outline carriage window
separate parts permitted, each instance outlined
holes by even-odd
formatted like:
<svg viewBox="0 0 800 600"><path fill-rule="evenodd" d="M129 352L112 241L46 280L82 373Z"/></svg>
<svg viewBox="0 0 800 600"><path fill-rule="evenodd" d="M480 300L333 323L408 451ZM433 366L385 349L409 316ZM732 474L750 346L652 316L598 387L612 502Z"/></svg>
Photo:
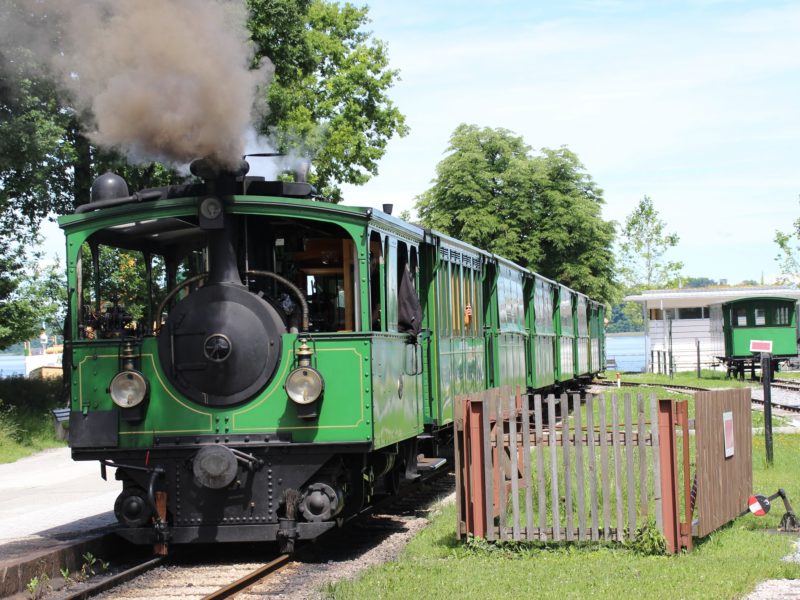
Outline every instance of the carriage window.
<svg viewBox="0 0 800 600"><path fill-rule="evenodd" d="M780 306L775 308L775 316L774 325L779 326L786 326L790 324L789 315L789 308L785 306Z"/></svg>
<svg viewBox="0 0 800 600"><path fill-rule="evenodd" d="M735 314L736 325L740 327L747 327L747 313L745 308L737 308Z"/></svg>
<svg viewBox="0 0 800 600"><path fill-rule="evenodd" d="M755 316L755 326L762 326L766 325L766 310L762 307L758 307L760 308L755 308L754 312Z"/></svg>
<svg viewBox="0 0 800 600"><path fill-rule="evenodd" d="M448 262L440 259L436 272L436 284L438 307L438 328L442 335L447 336L450 334L450 329L451 323L449 315L449 308L450 304L449 293L449 281Z"/></svg>
<svg viewBox="0 0 800 600"><path fill-rule="evenodd" d="M467 335L473 336L477 335L476 311L476 299L475 286L476 272L471 269L465 269L466 299L466 304L464 308L465 323L467 331Z"/></svg>
<svg viewBox="0 0 800 600"><path fill-rule="evenodd" d="M384 246L384 257L385 263L384 267L385 285L385 302L386 314L384 324L387 331L394 332L398 331L397 320L397 299L398 289L397 266L397 240L387 237Z"/></svg>
<svg viewBox="0 0 800 600"><path fill-rule="evenodd" d="M411 258L409 254L409 246L404 242L399 242L397 256L397 327L399 332L409 333L415 336L420 332L422 325L422 310L416 288L416 249L412 247Z"/></svg>
<svg viewBox="0 0 800 600"><path fill-rule="evenodd" d="M589 308L586 299L581 297L578 302L578 309L577 313L578 321L578 335L585 337L589 335L588 326L589 321L588 318L588 314Z"/></svg>
<svg viewBox="0 0 800 600"><path fill-rule="evenodd" d="M381 292L381 282L382 252L379 234L373 232L370 244L370 328L375 331L382 330L382 318L383 314Z"/></svg>
<svg viewBox="0 0 800 600"><path fill-rule="evenodd" d="M560 305L561 331L562 335L573 335L574 330L572 315L572 299L569 291L563 288L562 287L561 294Z"/></svg>
<svg viewBox="0 0 800 600"><path fill-rule="evenodd" d="M460 283L458 279L458 267L452 263L448 263L448 267L450 274L450 294L451 304L450 311L452 323L452 331L454 336L461 336L460 319L460 308L461 304L460 287Z"/></svg>

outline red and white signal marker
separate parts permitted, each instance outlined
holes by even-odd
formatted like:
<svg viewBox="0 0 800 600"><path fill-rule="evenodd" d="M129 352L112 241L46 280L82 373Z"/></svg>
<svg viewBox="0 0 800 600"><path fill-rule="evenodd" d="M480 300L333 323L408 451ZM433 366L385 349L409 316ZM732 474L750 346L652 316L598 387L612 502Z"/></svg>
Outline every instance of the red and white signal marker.
<svg viewBox="0 0 800 600"><path fill-rule="evenodd" d="M766 496L759 494L750 496L748 503L750 512L757 516L763 516L767 514L771 507L770 501Z"/></svg>

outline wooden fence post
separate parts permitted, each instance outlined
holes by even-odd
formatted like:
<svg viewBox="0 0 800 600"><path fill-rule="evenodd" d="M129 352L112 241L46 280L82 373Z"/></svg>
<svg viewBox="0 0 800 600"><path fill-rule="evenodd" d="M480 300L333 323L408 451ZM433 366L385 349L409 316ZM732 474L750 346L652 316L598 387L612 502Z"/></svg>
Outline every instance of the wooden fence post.
<svg viewBox="0 0 800 600"><path fill-rule="evenodd" d="M674 400L660 400L658 404L658 424L660 448L659 448L661 472L661 488L663 531L667 544L667 551L671 553L678 553L680 540L678 499L677 480L676 438L674 428Z"/></svg>
<svg viewBox="0 0 800 600"><path fill-rule="evenodd" d="M683 462L684 505L684 520L680 522L681 543L681 547L691 551L692 547L692 528L691 475L690 467L689 430L688 405L686 401L676 402L677 414L677 425L682 428Z"/></svg>
<svg viewBox="0 0 800 600"><path fill-rule="evenodd" d="M683 548L692 549L692 535L691 528L692 514L690 494L691 482L689 444L688 406L687 401L659 400L659 430L662 502L663 518L663 532L667 542L667 550L672 553L677 553ZM678 446L675 431L676 425L682 429L682 444L683 490L685 504L684 508L685 516L683 522L680 517L679 490Z"/></svg>

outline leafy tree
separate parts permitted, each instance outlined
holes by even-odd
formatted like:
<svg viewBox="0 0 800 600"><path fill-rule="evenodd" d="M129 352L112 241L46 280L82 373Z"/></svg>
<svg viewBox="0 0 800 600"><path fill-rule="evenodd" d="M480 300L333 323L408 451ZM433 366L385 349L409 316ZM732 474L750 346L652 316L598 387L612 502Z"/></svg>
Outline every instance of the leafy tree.
<svg viewBox="0 0 800 600"><path fill-rule="evenodd" d="M390 69L386 46L363 28L368 22L368 8L319 0L246 0L252 15L248 24L257 47L256 60L269 56L276 68L267 96L269 111L261 124L261 130L271 134L280 151L308 156L313 159L310 180L327 196L337 201L342 198L338 183L363 184L378 172L377 161L384 155L388 141L395 135L405 136L407 129L404 117L388 97L388 91L398 79L398 71Z"/></svg>
<svg viewBox="0 0 800 600"><path fill-rule="evenodd" d="M30 263L26 279L20 287L20 295L36 310L36 320L39 325L44 325L44 329L50 334L63 335L64 319L66 315L67 293L67 280L63 265L57 260L45 264L41 264L41 257L37 255L36 260Z"/></svg>
<svg viewBox="0 0 800 600"><path fill-rule="evenodd" d="M533 220L533 163L529 155L530 149L520 137L505 129L478 128L474 125L461 124L457 127L451 136L446 157L437 165L434 185L417 198L417 212L423 224L523 264L528 264L538 259L538 250L530 233Z"/></svg>
<svg viewBox="0 0 800 600"><path fill-rule="evenodd" d="M668 250L678 244L679 238L677 234L665 232L666 224L660 218L651 198L645 195L634 210L626 219L620 235L620 245L618 259L622 283L630 290L649 289L668 286L676 282L684 265L678 261L667 261L664 256Z"/></svg>
<svg viewBox="0 0 800 600"><path fill-rule="evenodd" d="M0 248L3 252L0 256L0 349L5 348L12 344L30 337L38 333L37 315L35 309L19 292L20 285L24 278L24 273L22 261L22 253L17 249L9 249L7 244L0 243Z"/></svg>
<svg viewBox="0 0 800 600"><path fill-rule="evenodd" d="M541 252L541 257L530 263L535 270L594 298L610 302L619 295L615 280L615 261L612 248L615 234L615 223L602 220L601 209L604 202L602 193L575 154L564 147L555 150L542 149L543 156L536 161L538 167L534 190L534 219L532 225L534 246Z"/></svg>
<svg viewBox="0 0 800 600"><path fill-rule="evenodd" d="M388 97L388 90L397 82L398 73L389 68L386 46L365 29L368 9L322 0L246 0L251 14L248 24L255 49L255 65L263 56L271 57L276 69L266 100L270 110L257 128L274 136L280 150L313 157L314 165L310 180L335 201L341 197L336 182L362 184L377 172L377 162L383 155L390 137L406 134L405 119ZM85 137L84 120L65 93L50 78L46 66L38 62L33 52L0 39L0 187L0 234L18 238L33 235L42 219L52 214L65 214L88 200L91 183L97 175L111 169L124 177L132 190L180 182L184 178L165 164L134 165L112 150L93 147ZM17 0L9 0L0 4L0 24L7 28L10 19L22 19L32 30L43 29L52 34L51 42L58 48L60 33L45 15L29 11Z"/></svg>
<svg viewBox="0 0 800 600"><path fill-rule="evenodd" d="M689 277L683 280L683 285L688 288L701 288L714 286L721 285L718 281L705 277Z"/></svg>
<svg viewBox="0 0 800 600"><path fill-rule="evenodd" d="M627 218L621 231L617 261L625 295L638 293L643 290L677 285L680 280L680 271L683 266L681 262L668 261L663 257L669 249L677 245L679 238L675 233L665 233L666 224L660 218L651 198L645 195ZM620 314L628 327L633 327L632 331L642 331L644 326L639 303L624 302L612 308L612 314Z"/></svg>
<svg viewBox="0 0 800 600"><path fill-rule="evenodd" d="M800 217L792 223L792 231L788 232L784 232L777 230L775 234L775 241L778 246L778 254L776 258L780 272L778 279L778 283L796 286L800 283Z"/></svg>
<svg viewBox="0 0 800 600"><path fill-rule="evenodd" d="M642 311L641 304L632 302L613 304L609 319L609 323L606 329L607 333L636 332L644 331Z"/></svg>
<svg viewBox="0 0 800 600"><path fill-rule="evenodd" d="M39 263L41 258L40 254L26 255L21 244L12 245L8 242L0 240L0 350L39 334L43 325L49 333L60 333L64 316L63 309L66 298L66 279L60 264L56 263L41 267Z"/></svg>
<svg viewBox="0 0 800 600"><path fill-rule="evenodd" d="M417 198L417 211L423 224L496 253L596 298L610 300L616 293L613 277L614 260L611 249L614 233L614 224L601 219L602 194L574 153L563 147L555 150L545 149L536 157L522 138L505 129L494 129L462 124L452 134L446 157L437 165L437 175L432 187Z"/></svg>
<svg viewBox="0 0 800 600"><path fill-rule="evenodd" d="M404 209L399 213L398 218L409 223L412 223L414 218L410 210L408 209Z"/></svg>

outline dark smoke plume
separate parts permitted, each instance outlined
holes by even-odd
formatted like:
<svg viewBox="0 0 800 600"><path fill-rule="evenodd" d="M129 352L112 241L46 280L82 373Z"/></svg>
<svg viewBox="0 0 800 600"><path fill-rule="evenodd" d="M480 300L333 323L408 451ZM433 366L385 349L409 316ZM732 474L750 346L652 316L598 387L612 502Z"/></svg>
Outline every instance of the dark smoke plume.
<svg viewBox="0 0 800 600"><path fill-rule="evenodd" d="M0 19L0 49L32 52L34 62L50 71L85 120L90 139L97 145L118 149L134 160L158 160L181 164L199 156L209 156L224 164L233 165L242 155L246 130L250 127L258 85L267 83L272 66L251 71L252 54L248 42L245 11L242 3L219 0L6 0L5 19Z"/></svg>

